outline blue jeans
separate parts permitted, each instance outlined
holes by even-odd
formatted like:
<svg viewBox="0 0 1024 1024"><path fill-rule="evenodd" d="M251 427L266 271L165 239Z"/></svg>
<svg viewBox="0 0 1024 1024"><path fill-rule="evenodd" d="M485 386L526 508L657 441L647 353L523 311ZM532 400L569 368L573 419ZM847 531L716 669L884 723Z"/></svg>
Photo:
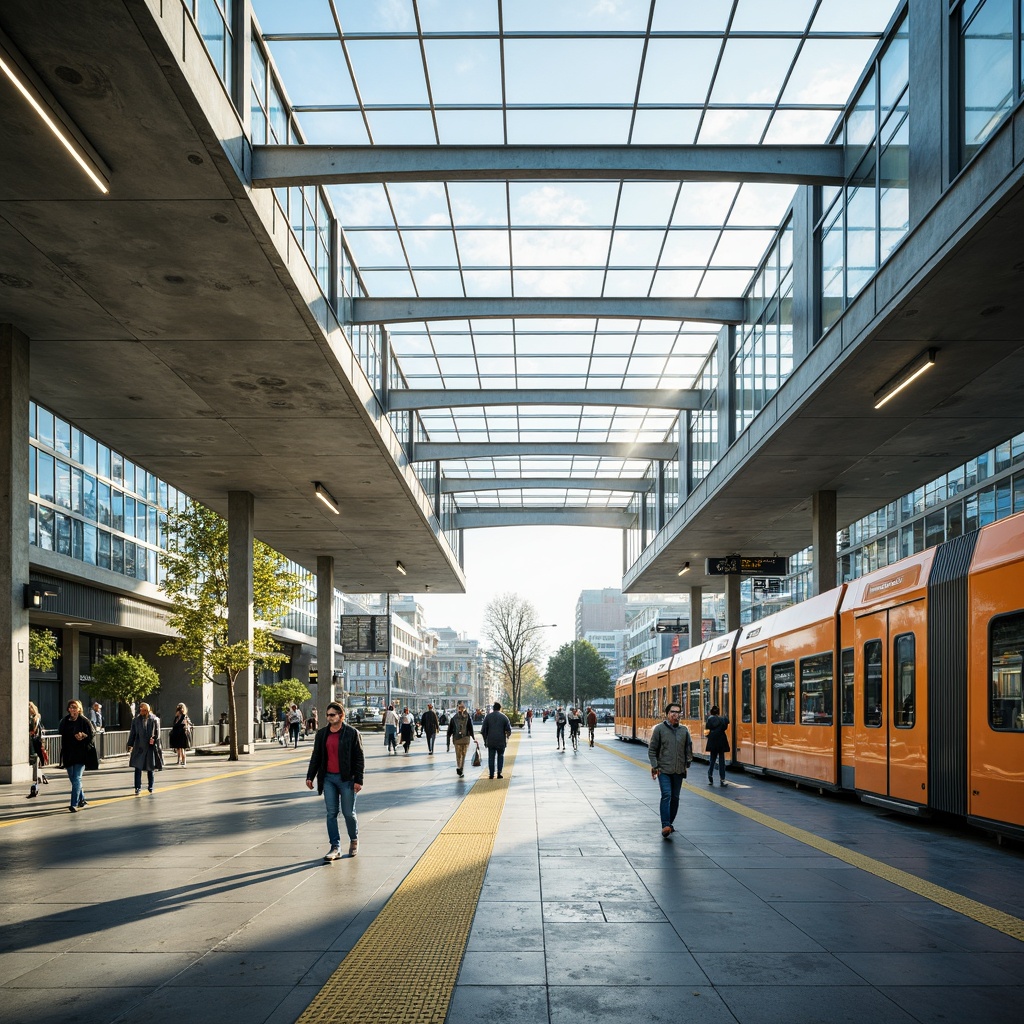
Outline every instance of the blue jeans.
<svg viewBox="0 0 1024 1024"><path fill-rule="evenodd" d="M717 758L720 780L724 782L726 769L725 752L712 752L709 756L708 778L711 783L713 780L714 769Z"/></svg>
<svg viewBox="0 0 1024 1024"><path fill-rule="evenodd" d="M139 768L134 768L134 788L138 791L141 787L141 778L143 769ZM154 782L154 771L151 770L147 771L148 788L149 792L153 790Z"/></svg>
<svg viewBox="0 0 1024 1024"><path fill-rule="evenodd" d="M661 794L660 813L662 827L672 825L677 814L683 774L669 774L663 771L658 774L658 780Z"/></svg>
<svg viewBox="0 0 1024 1024"><path fill-rule="evenodd" d="M488 746L488 761L489 775L494 777L495 771L495 765L497 765L497 773L501 774L503 771L503 767L505 748L496 748L493 746Z"/></svg>
<svg viewBox="0 0 1024 1024"><path fill-rule="evenodd" d="M385 742L386 748L390 751L393 747L397 752L397 728L393 725L385 725Z"/></svg>
<svg viewBox="0 0 1024 1024"><path fill-rule="evenodd" d="M71 791L70 806L75 807L84 799L84 795L82 782L85 764L73 764L65 766L71 785Z"/></svg>
<svg viewBox="0 0 1024 1024"><path fill-rule="evenodd" d="M436 736L436 733L432 732L426 732L425 730L424 734L426 738L428 753L433 755Z"/></svg>
<svg viewBox="0 0 1024 1024"><path fill-rule="evenodd" d="M300 723L289 723L289 732L293 747L297 747L299 740L301 727Z"/></svg>
<svg viewBox="0 0 1024 1024"><path fill-rule="evenodd" d="M358 825L355 809L356 794L353 781L342 781L340 773L327 773L324 778L324 787L323 792L326 808L326 818L329 841L332 848L340 848L340 834L338 824L339 808L345 819L349 840L354 842L358 837Z"/></svg>

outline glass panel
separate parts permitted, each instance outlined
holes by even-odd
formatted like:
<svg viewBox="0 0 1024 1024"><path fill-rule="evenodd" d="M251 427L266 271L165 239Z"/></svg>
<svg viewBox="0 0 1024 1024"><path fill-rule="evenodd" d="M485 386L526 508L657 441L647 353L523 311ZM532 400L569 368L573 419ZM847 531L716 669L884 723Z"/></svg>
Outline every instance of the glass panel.
<svg viewBox="0 0 1024 1024"><path fill-rule="evenodd" d="M903 634L895 638L893 654L894 677L893 696L893 718L896 728L911 728L915 725L916 703L915 680L916 669L915 652L915 634Z"/></svg>
<svg viewBox="0 0 1024 1024"><path fill-rule="evenodd" d="M864 723L866 727L873 728L880 727L882 723L882 659L883 649L881 640L872 640L864 644Z"/></svg>
<svg viewBox="0 0 1024 1024"><path fill-rule="evenodd" d="M752 717L751 692L752 674L750 669L744 669L741 674L741 721L749 723Z"/></svg>
<svg viewBox="0 0 1024 1024"><path fill-rule="evenodd" d="M767 721L767 691L766 666L759 666L756 670L757 719L757 724L765 724Z"/></svg>
<svg viewBox="0 0 1024 1024"><path fill-rule="evenodd" d="M841 653L841 721L843 726L854 725L854 682L855 678L854 665L854 648L845 648Z"/></svg>
<svg viewBox="0 0 1024 1024"><path fill-rule="evenodd" d="M993 729L1024 732L1024 700L1022 696L1022 652L1024 648L1024 612L1016 612L992 620L990 628L989 653L991 672L991 685L989 711L990 725Z"/></svg>
<svg viewBox="0 0 1024 1024"><path fill-rule="evenodd" d="M796 670L794 662L786 662L772 666L772 722L776 724L794 724L796 720Z"/></svg>
<svg viewBox="0 0 1024 1024"><path fill-rule="evenodd" d="M1013 61L1014 57L1013 26L1013 6L1010 0L987 0L977 11L970 23L963 29L961 47L963 139L964 159L968 160L995 129L1012 105L1014 97Z"/></svg>
<svg viewBox="0 0 1024 1024"><path fill-rule="evenodd" d="M828 653L800 659L800 696L801 724L829 725L833 724L833 655Z"/></svg>

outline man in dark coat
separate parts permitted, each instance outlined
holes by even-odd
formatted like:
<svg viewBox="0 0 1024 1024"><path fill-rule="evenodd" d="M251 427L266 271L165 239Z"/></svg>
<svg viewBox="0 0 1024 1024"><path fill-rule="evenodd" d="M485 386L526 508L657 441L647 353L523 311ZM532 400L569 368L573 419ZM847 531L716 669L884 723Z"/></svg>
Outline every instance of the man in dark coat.
<svg viewBox="0 0 1024 1024"><path fill-rule="evenodd" d="M715 765L717 759L721 787L726 786L725 771L725 754L731 749L728 739L727 732L730 722L728 716L720 714L720 708L716 705L711 708L711 712L705 723L706 737L705 751L709 754L708 784L713 786L713 777Z"/></svg>
<svg viewBox="0 0 1024 1024"><path fill-rule="evenodd" d="M421 729L427 741L428 755L433 755L436 736L440 728L439 720L432 703L428 703L426 711L422 714L420 722Z"/></svg>
<svg viewBox="0 0 1024 1024"><path fill-rule="evenodd" d="M358 849L358 823L355 811L356 796L363 788L364 756L359 732L344 722L345 709L335 701L327 705L327 724L316 732L306 780L307 788L312 789L315 777L318 792L324 795L330 849L323 859L329 862L340 858L340 834L338 824L339 810L344 815L350 842L348 852L350 857L356 856Z"/></svg>
<svg viewBox="0 0 1024 1024"><path fill-rule="evenodd" d="M511 735L511 724L508 718L502 713L500 702L494 702L492 711L485 717L481 727L481 735L488 752L489 779L494 779L497 766L497 777L502 778L504 755L508 740Z"/></svg>

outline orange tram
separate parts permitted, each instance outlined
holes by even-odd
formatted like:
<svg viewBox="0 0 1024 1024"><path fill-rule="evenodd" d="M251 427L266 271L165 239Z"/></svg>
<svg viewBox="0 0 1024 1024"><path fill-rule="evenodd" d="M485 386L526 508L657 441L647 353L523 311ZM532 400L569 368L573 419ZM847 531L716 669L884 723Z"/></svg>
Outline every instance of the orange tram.
<svg viewBox="0 0 1024 1024"><path fill-rule="evenodd" d="M1024 699L1021 680L1024 651L1024 512L939 545L618 679L615 690L615 732L620 740L646 742L669 702L679 703L697 754L704 754L703 723L715 703L729 716L732 766L830 790L853 792L865 801L916 814L940 812L961 817L992 831L1024 838Z"/></svg>

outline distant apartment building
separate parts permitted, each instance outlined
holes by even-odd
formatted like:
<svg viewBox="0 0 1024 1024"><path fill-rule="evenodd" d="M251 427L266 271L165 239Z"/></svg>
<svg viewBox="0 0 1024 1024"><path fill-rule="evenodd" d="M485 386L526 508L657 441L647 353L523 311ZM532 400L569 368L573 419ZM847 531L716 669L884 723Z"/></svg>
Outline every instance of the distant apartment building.
<svg viewBox="0 0 1024 1024"><path fill-rule="evenodd" d="M468 638L449 627L434 627L430 630L437 638L436 649L424 664L427 691L435 705L444 708L454 707L458 700L462 700L472 707L483 707L494 700L497 675L480 641Z"/></svg>

